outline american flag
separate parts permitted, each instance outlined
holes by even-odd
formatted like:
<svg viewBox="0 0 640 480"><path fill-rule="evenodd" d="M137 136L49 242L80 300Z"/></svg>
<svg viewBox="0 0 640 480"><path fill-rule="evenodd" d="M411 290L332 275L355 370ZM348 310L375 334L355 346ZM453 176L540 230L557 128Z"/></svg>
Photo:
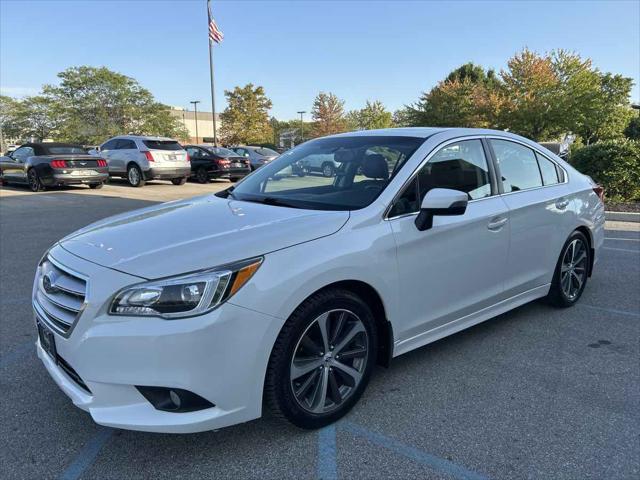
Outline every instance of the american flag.
<svg viewBox="0 0 640 480"><path fill-rule="evenodd" d="M224 37L223 33L219 29L212 15L210 1L208 4L209 36L210 40L216 43L221 43Z"/></svg>

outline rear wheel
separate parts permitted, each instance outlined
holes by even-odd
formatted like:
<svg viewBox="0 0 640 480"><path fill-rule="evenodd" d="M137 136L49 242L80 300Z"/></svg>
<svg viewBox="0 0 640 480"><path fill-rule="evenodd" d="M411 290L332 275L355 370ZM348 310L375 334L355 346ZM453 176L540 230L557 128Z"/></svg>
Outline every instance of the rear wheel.
<svg viewBox="0 0 640 480"><path fill-rule="evenodd" d="M341 418L356 404L367 385L375 362L377 341L374 316L366 303L353 293L345 290L332 289L315 294L298 307L285 324L274 346L269 363L265 387L265 397L275 414L285 418L298 427L310 429L323 427Z"/></svg>
<svg viewBox="0 0 640 480"><path fill-rule="evenodd" d="M587 282L591 254L588 241L584 234L578 231L574 231L565 243L559 258L554 275L549 293L547 298L552 305L563 308L569 307L577 303L583 292Z"/></svg>
<svg viewBox="0 0 640 480"><path fill-rule="evenodd" d="M196 179L199 183L204 184L208 182L209 180L207 171L205 167L200 167L196 172Z"/></svg>
<svg viewBox="0 0 640 480"><path fill-rule="evenodd" d="M37 172L34 168L31 168L27 174L29 187L32 192L37 192L42 191L45 189L41 181Z"/></svg>
<svg viewBox="0 0 640 480"><path fill-rule="evenodd" d="M334 176L335 170L334 166L330 163L327 162L322 165L322 173L324 177L330 177Z"/></svg>
<svg viewBox="0 0 640 480"><path fill-rule="evenodd" d="M183 185L186 183L187 179L186 177L181 177L179 178L175 178L171 180L172 184L175 185Z"/></svg>
<svg viewBox="0 0 640 480"><path fill-rule="evenodd" d="M92 189L101 189L104 185L104 183L91 183L93 184L89 184L89 188Z"/></svg>
<svg viewBox="0 0 640 480"><path fill-rule="evenodd" d="M145 181L141 171L139 167L134 164L130 164L127 169L127 179L130 185L134 187L141 187L145 185Z"/></svg>

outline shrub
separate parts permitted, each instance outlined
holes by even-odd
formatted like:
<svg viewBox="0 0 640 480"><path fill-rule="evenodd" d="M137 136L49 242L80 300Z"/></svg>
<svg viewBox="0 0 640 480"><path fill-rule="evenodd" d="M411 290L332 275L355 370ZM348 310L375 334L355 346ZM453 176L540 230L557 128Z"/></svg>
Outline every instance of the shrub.
<svg viewBox="0 0 640 480"><path fill-rule="evenodd" d="M590 176L604 187L607 198L613 201L640 201L640 141L626 140L609 140L583 147L571 154L570 162L573 166L583 173Z"/></svg>

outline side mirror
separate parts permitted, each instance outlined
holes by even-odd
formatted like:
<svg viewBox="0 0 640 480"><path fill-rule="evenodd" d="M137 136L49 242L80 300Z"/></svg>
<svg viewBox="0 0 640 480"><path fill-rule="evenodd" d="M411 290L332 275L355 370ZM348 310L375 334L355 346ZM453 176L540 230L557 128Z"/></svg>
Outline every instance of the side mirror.
<svg viewBox="0 0 640 480"><path fill-rule="evenodd" d="M415 224L418 230L423 231L432 228L433 224L433 217L437 215L442 216L464 215L468 202L468 196L466 193L456 190L440 188L435 188L426 193L421 205L421 209L415 221Z"/></svg>

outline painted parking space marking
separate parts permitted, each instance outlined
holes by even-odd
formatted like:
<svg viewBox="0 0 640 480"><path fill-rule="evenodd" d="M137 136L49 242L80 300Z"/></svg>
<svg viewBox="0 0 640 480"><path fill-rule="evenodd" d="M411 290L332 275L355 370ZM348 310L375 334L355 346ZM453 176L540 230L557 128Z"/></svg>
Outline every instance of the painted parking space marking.
<svg viewBox="0 0 640 480"><path fill-rule="evenodd" d="M82 475L94 462L103 447L111 437L114 430L110 428L101 427L97 433L85 444L69 467L65 470L59 478L61 480L78 480Z"/></svg>
<svg viewBox="0 0 640 480"><path fill-rule="evenodd" d="M621 241L625 241L640 242L640 238L632 238L612 237L605 237L605 240Z"/></svg>
<svg viewBox="0 0 640 480"><path fill-rule="evenodd" d="M628 249L609 247L601 247L606 250L617 251L633 253L640 253L640 250L636 249Z"/></svg>
<svg viewBox="0 0 640 480"><path fill-rule="evenodd" d="M320 480L337 480L337 452L336 429L335 423L318 431L318 451L317 474L317 478Z"/></svg>
<svg viewBox="0 0 640 480"><path fill-rule="evenodd" d="M623 310L614 309L594 306L582 303L577 303L576 306L582 307L603 312L629 316L640 318L640 313Z"/></svg>

